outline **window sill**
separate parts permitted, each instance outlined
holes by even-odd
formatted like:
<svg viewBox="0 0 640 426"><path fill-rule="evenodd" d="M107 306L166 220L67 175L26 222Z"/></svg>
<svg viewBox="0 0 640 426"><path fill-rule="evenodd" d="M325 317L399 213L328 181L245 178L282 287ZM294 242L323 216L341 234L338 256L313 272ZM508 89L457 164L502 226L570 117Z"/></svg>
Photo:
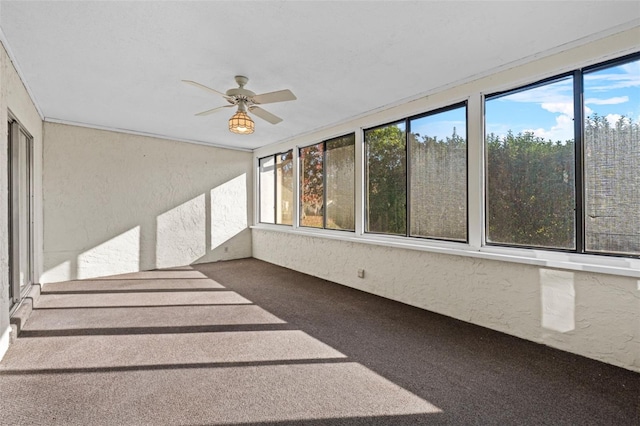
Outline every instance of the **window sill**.
<svg viewBox="0 0 640 426"><path fill-rule="evenodd" d="M285 225L256 224L251 229L271 231L320 238L414 250L450 255L464 256L483 259L533 265L537 266L587 272L598 273L636 278L640 279L640 259L621 257L592 255L550 251L538 249L528 249L492 246L474 247L468 244L403 237L372 234L359 235L354 232L306 228L295 228Z"/></svg>

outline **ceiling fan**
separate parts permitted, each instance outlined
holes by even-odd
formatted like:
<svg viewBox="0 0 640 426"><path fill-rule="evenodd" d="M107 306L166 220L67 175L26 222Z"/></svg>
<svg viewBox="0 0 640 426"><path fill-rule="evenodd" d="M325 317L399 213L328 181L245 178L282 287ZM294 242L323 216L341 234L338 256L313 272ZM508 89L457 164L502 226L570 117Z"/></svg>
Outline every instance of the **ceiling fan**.
<svg viewBox="0 0 640 426"><path fill-rule="evenodd" d="M229 119L229 131L240 134L249 134L254 132L254 123L247 113L247 111L272 124L276 124L282 121L281 118L273 114L258 106L263 104L296 100L296 96L288 89L261 94L257 95L253 92L243 87L248 83L248 78L244 76L235 76L235 80L240 87L230 89L223 93L199 83L189 80L182 80L183 82L217 94L223 97L229 104L208 110L195 114L197 116L205 116L219 111L225 108L229 108L237 106L237 112Z"/></svg>

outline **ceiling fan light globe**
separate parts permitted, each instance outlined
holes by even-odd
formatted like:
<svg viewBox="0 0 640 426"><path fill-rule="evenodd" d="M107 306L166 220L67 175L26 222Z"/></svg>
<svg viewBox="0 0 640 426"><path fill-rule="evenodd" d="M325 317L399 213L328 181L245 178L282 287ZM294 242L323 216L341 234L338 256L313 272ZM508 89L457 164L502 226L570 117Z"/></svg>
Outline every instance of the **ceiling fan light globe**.
<svg viewBox="0 0 640 426"><path fill-rule="evenodd" d="M244 112L239 111L229 119L229 130L234 133L239 134L249 134L254 133L255 125L252 119Z"/></svg>

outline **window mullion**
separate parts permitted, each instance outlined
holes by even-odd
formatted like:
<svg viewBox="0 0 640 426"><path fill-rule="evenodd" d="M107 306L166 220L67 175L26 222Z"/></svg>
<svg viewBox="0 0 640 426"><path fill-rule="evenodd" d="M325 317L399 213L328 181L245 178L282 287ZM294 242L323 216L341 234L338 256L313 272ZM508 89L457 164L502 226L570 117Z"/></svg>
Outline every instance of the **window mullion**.
<svg viewBox="0 0 640 426"><path fill-rule="evenodd" d="M368 190L367 186L366 169L366 152L364 144L364 137L362 129L360 129L355 133L354 150L354 175L355 183L354 187L355 191L355 231L356 235L360 236L365 234L365 230L366 222L365 218L367 206L365 198Z"/></svg>
<svg viewBox="0 0 640 426"><path fill-rule="evenodd" d="M296 145L292 150L292 193L294 194L292 202L293 203L292 212L292 227L297 229L300 225L301 191L302 186L300 183L301 178L300 155L300 148Z"/></svg>
<svg viewBox="0 0 640 426"><path fill-rule="evenodd" d="M322 144L323 149L322 154L322 191L323 195L322 214L322 225L323 229L327 229L327 190L326 161L327 145L325 140Z"/></svg>
<svg viewBox="0 0 640 426"><path fill-rule="evenodd" d="M467 189L467 228L468 242L471 247L478 249L484 244L485 212L486 201L485 196L485 171L486 165L485 154L483 97L481 93L476 93L468 99L467 122Z"/></svg>
<svg viewBox="0 0 640 426"><path fill-rule="evenodd" d="M274 183L273 187L274 195L274 221L273 219L274 224L278 224L278 174L277 169L278 165L277 158L277 154L273 156L274 171L273 176L274 174Z"/></svg>
<svg viewBox="0 0 640 426"><path fill-rule="evenodd" d="M573 83L574 95L574 133L575 165L575 175L574 179L575 183L575 227L576 249L578 253L585 253L585 218L584 213L585 209L584 202L584 157L583 140L584 118L583 95L583 76L581 70L574 71Z"/></svg>
<svg viewBox="0 0 640 426"><path fill-rule="evenodd" d="M410 228L411 220L410 206L411 204L411 160L411 152L409 140L409 136L411 132L411 121L407 119L405 122L405 174L406 185L405 214L405 235L410 237L411 233L411 226Z"/></svg>

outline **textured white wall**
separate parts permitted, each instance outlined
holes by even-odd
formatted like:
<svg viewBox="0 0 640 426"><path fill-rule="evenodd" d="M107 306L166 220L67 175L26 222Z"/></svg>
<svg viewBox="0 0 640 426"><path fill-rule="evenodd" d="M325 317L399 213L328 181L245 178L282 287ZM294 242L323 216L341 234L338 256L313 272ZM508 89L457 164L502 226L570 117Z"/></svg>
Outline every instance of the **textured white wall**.
<svg viewBox="0 0 640 426"><path fill-rule="evenodd" d="M251 239L248 227L253 206L249 195L252 191L252 155L248 152L210 147L142 136L46 122L44 126L45 132L44 159L44 266L43 283L72 279L94 277L194 263L247 257L251 256Z"/></svg>
<svg viewBox="0 0 640 426"><path fill-rule="evenodd" d="M8 258L9 254L8 217L8 177L6 169L8 162L7 154L8 118L8 109L13 115L33 137L34 159L34 247L34 280L38 282L41 266L42 228L42 191L41 179L42 173L42 122L38 112L32 101L3 45L0 44L0 171L0 318L0 359L7 349L9 324L9 279Z"/></svg>
<svg viewBox="0 0 640 426"><path fill-rule="evenodd" d="M398 301L506 333L640 372L640 283L637 279L600 274L558 270L529 265L357 243L254 228L252 232L254 257L272 263ZM357 277L357 269L365 269L364 279Z"/></svg>
<svg viewBox="0 0 640 426"><path fill-rule="evenodd" d="M4 171L8 162L7 140L8 132L7 107L7 88L6 84L7 66L8 58L3 46L0 50L0 160L3 173L0 173L0 229L4 230L8 230L8 175ZM9 247L8 232L0 232L0 360L8 348L9 342L9 309L10 305L9 296Z"/></svg>

